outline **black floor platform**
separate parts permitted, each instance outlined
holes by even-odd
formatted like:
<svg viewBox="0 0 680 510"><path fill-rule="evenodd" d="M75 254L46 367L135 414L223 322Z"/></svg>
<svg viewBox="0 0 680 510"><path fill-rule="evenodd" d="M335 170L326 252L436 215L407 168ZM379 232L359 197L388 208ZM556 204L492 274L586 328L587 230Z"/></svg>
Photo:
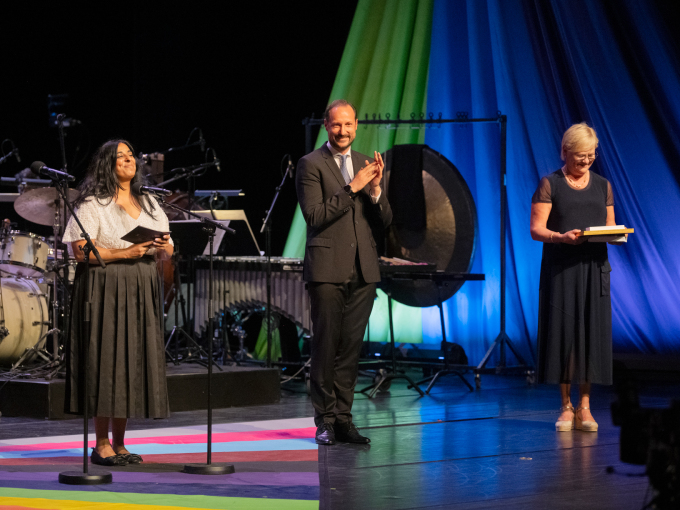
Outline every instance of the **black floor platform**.
<svg viewBox="0 0 680 510"><path fill-rule="evenodd" d="M280 400L279 381L279 370L272 368L268 369L257 366L221 366L222 372L213 366L213 408L241 407L276 403ZM0 390L0 412L2 416L40 418L45 419L63 419L72 417L64 414L64 403L65 381L61 379L23 379L17 378L7 382ZM177 412L207 409L207 368L200 365L183 364L178 366L167 365L167 378L171 412Z"/></svg>

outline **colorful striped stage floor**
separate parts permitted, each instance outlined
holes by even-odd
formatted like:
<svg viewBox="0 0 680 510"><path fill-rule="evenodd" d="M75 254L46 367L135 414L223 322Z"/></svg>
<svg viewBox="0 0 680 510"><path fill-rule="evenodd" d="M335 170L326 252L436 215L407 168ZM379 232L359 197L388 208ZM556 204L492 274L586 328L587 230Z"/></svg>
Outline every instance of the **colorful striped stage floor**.
<svg viewBox="0 0 680 510"><path fill-rule="evenodd" d="M318 450L314 440L315 427L312 418L290 419L213 425L212 463L226 462L234 465L236 473L218 476L185 474L180 471L186 463L206 463L206 425L129 431L126 436L126 445L130 451L143 455L143 464L109 468L90 465L91 474L105 469L113 474L113 484L93 486L78 486L59 484L58 473L65 471L82 471L82 435L27 438L0 441L0 509L123 509L160 510L185 508L243 510L266 509L304 509L319 508ZM94 446L94 435L90 434L90 446Z"/></svg>

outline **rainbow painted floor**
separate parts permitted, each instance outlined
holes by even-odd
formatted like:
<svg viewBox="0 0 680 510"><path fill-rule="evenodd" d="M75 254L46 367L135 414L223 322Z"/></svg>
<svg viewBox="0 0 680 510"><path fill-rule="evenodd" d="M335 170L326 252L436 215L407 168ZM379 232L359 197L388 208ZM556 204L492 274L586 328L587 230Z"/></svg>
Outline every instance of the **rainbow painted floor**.
<svg viewBox="0 0 680 510"><path fill-rule="evenodd" d="M206 463L206 425L171 428L128 431L125 446L144 457L143 464L106 468L113 476L113 484L94 486L76 486L59 484L58 473L65 471L82 471L82 435L75 435L17 439L0 441L0 509L134 509L147 510L185 508L242 510L267 509L316 509L319 505L318 449L314 441L315 428L312 418L290 419L213 425L212 463L226 462L235 466L236 474L215 476L185 474L180 471L186 463ZM90 472L95 473L105 468L90 465ZM94 436L90 435L90 446L94 446Z"/></svg>

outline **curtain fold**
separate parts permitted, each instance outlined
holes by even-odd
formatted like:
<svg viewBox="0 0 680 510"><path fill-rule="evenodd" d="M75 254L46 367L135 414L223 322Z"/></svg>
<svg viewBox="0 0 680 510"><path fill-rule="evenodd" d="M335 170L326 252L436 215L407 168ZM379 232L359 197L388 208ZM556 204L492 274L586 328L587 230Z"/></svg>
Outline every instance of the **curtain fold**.
<svg viewBox="0 0 680 510"><path fill-rule="evenodd" d="M409 118L411 114L424 112L427 92L427 77L430 49L433 0L361 0L358 5L329 101L341 98L347 99L357 107L360 119L374 115ZM389 149L396 143L423 143L424 133L420 130L378 128L374 126L360 126L352 149L371 156L375 150L383 152ZM400 342L422 342L421 310L393 302L395 341ZM380 290L369 324L370 341L388 341L387 298ZM304 257L306 227L298 206L283 254L288 257ZM314 146L318 147L328 139L322 127Z"/></svg>
<svg viewBox="0 0 680 510"><path fill-rule="evenodd" d="M636 228L627 245L608 248L613 268L612 289L614 344L616 351L680 353L679 257L677 237L670 225L680 212L678 173L680 106L677 57L664 37L667 31L652 4L628 0L614 4L609 2L517 0L436 0L434 10L427 109L450 116L461 110L470 112L471 117L482 117L497 109L508 116L507 163L508 214L507 233L507 332L528 359L536 335L538 290L541 245L529 237L530 198L541 177L560 167L559 148L562 134L571 124L585 120L597 130L600 140L599 157L593 169L613 182L617 222ZM498 192L496 133L477 125L470 133L451 130L448 137L429 130L425 142L448 157L463 172L476 198L480 229L478 258L473 269L487 274L483 292L468 283L447 304L452 327L472 360L476 360L494 338L499 323L498 296L499 288ZM467 323L460 320L460 306L466 310Z"/></svg>

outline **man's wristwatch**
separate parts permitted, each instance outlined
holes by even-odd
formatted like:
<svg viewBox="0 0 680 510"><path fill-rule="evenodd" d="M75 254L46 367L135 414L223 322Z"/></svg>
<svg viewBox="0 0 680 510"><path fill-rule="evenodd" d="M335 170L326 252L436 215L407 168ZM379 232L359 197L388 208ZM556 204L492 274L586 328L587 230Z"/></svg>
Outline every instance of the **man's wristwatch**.
<svg viewBox="0 0 680 510"><path fill-rule="evenodd" d="M347 184L347 185L343 187L344 191L348 194L351 199L353 199L356 197L357 193L354 192L349 184Z"/></svg>

